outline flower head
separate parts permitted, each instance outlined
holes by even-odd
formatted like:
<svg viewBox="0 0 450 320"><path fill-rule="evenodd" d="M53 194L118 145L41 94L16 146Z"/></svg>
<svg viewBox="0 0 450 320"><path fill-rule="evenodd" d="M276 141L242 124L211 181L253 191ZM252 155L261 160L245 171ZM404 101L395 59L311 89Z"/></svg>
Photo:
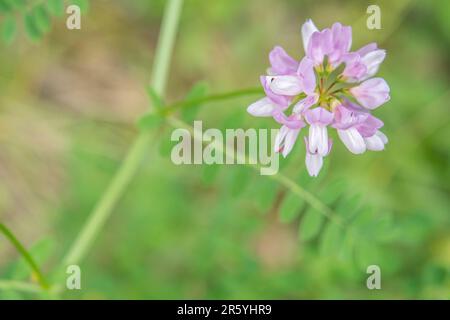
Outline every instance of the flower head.
<svg viewBox="0 0 450 320"><path fill-rule="evenodd" d="M329 154L333 142L328 135L328 127L335 129L340 139L348 150L355 154L362 154L367 150L382 151L389 140L380 130L384 123L370 113L390 99L390 88L383 78L373 78L386 56L386 51L378 48L376 44L372 43L352 52L352 28L335 22L331 28L319 30L310 19L303 24L301 31L305 56L298 61L287 54L283 48L277 46L269 53L270 67L266 75L261 77L261 83L267 96L248 106L248 112L255 116L273 117L282 126L275 142L275 151L280 152L286 157L292 150L302 128L309 125L308 137L305 137L306 153L306 168L311 176L318 176L323 164L323 158ZM291 111L291 115L285 114Z"/></svg>

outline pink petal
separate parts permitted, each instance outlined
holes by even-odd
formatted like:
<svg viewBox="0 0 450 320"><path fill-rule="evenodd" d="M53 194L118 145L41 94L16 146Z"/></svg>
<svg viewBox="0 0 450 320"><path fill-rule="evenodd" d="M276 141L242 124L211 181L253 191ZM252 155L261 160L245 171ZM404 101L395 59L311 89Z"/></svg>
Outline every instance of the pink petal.
<svg viewBox="0 0 450 320"><path fill-rule="evenodd" d="M373 78L363 82L358 86L350 89L351 93L362 106L369 109L374 109L378 107L386 102L390 100L390 89L388 85L384 79L380 78Z"/></svg>
<svg viewBox="0 0 450 320"><path fill-rule="evenodd" d="M378 48L376 43L371 43L363 47L356 51L356 53L360 55L360 56L364 56L370 52L376 50Z"/></svg>
<svg viewBox="0 0 450 320"><path fill-rule="evenodd" d="M271 71L276 75L281 75L294 74L297 70L299 64L296 60L289 56L283 48L277 45L269 54L269 58L271 65Z"/></svg>
<svg viewBox="0 0 450 320"><path fill-rule="evenodd" d="M370 52L361 58L361 62L366 66L367 70L366 74L359 80L363 80L371 77L377 73L379 68L379 67L384 60L386 56L386 51L384 50L377 50Z"/></svg>
<svg viewBox="0 0 450 320"><path fill-rule="evenodd" d="M299 101L293 108L293 112L296 113L301 113L308 109L312 106L317 103L319 97L317 94L313 94Z"/></svg>
<svg viewBox="0 0 450 320"><path fill-rule="evenodd" d="M305 118L307 122L311 125L314 124L318 124L324 126L326 126L332 123L334 117L333 113L332 113L321 107L317 107L319 108L310 109L305 112Z"/></svg>
<svg viewBox="0 0 450 320"><path fill-rule="evenodd" d="M343 26L343 25L339 23L334 23L331 29L332 35L332 49L329 54L329 59L330 63L335 64L339 63L340 60L343 55L348 52L351 46L352 40L352 31L351 27L347 26Z"/></svg>
<svg viewBox="0 0 450 320"><path fill-rule="evenodd" d="M381 120L377 118L372 115L367 115L367 117L363 122L356 125L356 128L360 134L364 137L369 137L374 135L384 124Z"/></svg>
<svg viewBox="0 0 450 320"><path fill-rule="evenodd" d="M322 64L324 57L331 52L332 46L332 34L330 29L325 29L320 32L314 32L311 37L308 47L307 57L314 61L314 64L317 65Z"/></svg>
<svg viewBox="0 0 450 320"><path fill-rule="evenodd" d="M279 110L276 111L272 113L272 114L275 120L279 123L286 126L291 129L299 129L304 127L305 125L304 121L301 119L301 115L299 114L295 114L295 113L288 117L285 115L283 111Z"/></svg>
<svg viewBox="0 0 450 320"><path fill-rule="evenodd" d="M301 61L298 68L297 73L300 78L300 79L302 86L303 91L308 95L312 95L313 94L316 87L316 78L314 70L314 64L312 60L306 57L301 60Z"/></svg>

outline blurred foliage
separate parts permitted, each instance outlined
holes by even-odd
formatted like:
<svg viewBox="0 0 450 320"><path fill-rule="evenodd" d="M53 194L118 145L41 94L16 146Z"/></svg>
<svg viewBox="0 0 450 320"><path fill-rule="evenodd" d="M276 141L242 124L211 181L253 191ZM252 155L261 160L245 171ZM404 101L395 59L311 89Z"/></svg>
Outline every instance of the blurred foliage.
<svg viewBox="0 0 450 320"><path fill-rule="evenodd" d="M354 49L374 40L389 53L380 71L391 87L392 101L375 112L385 123L385 130L390 140L386 151L354 156L337 142L318 180L310 178L303 169L304 150L299 142L289 158L281 160L281 172L327 204L341 223L334 223L292 192L273 180L243 166L176 166L169 160L171 127L155 129L155 144L149 146L148 159L104 229L88 258L82 265L83 291L65 293L65 298L287 298L426 298L450 298L449 121L448 116L450 53L449 1L377 1L382 11L382 31L365 29L365 11L369 3L362 1L214 1L186 0L172 67L168 101L201 97L208 93L258 86L258 77L268 65L267 54L273 45L281 45L296 58L302 55L299 27L309 17L321 28L338 21L353 26ZM0 219L12 225L45 271L51 272L66 251L118 167L136 133L136 119L147 111L148 99L145 88L165 0L91 2L90 11L83 15L83 31L71 31L49 27L60 1L27 1L30 6L19 6L20 1L0 0L2 35L7 44L0 52L0 203ZM195 105L178 113L188 123L201 118L205 127L230 128L276 128L274 121L249 117L244 109L255 97L248 97L214 104ZM6 242L0 241L0 279L28 280L30 272ZM41 42L31 43L15 36L19 21L35 21ZM367 265L378 264L382 271L382 290L369 291L365 286ZM0 291L0 298L35 297L11 291ZM157 98L149 92L154 105Z"/></svg>
<svg viewBox="0 0 450 320"><path fill-rule="evenodd" d="M89 5L89 0L0 0L0 12L2 16L1 33L3 41L8 45L15 39L18 32L18 25L23 24L24 31L29 38L33 40L39 40L51 30L52 18L60 18L65 12L66 6L73 4L79 6L82 12L86 12Z"/></svg>

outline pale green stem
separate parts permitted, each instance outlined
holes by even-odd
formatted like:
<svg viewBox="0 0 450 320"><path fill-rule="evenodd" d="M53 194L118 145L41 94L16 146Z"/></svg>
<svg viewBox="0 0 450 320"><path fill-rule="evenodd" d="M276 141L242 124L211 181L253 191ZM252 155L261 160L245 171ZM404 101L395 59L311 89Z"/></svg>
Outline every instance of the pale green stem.
<svg viewBox="0 0 450 320"><path fill-rule="evenodd" d="M183 0L170 0L166 8L161 27L161 33L157 47L153 68L151 85L154 91L161 97L164 95L166 85L169 72L170 61L175 41L178 24L182 6Z"/></svg>
<svg viewBox="0 0 450 320"><path fill-rule="evenodd" d="M137 138L130 149L122 165L92 212L72 246L63 260L63 268L71 264L78 264L84 258L103 226L127 188L132 179L135 175L146 153L152 137L150 132L142 132ZM165 10L154 62L154 70L151 81L151 85L156 93L160 96L164 96L164 90L166 85L170 60L180 16L183 0L169 0Z"/></svg>
<svg viewBox="0 0 450 320"><path fill-rule="evenodd" d="M176 110L183 108L188 108L191 106L207 103L207 102L222 101L229 99L232 99L245 96L249 96L255 94L264 94L263 88L258 87L250 88L238 90L234 91L211 95L196 99L188 100L183 100L166 106L161 110L163 114L167 115Z"/></svg>

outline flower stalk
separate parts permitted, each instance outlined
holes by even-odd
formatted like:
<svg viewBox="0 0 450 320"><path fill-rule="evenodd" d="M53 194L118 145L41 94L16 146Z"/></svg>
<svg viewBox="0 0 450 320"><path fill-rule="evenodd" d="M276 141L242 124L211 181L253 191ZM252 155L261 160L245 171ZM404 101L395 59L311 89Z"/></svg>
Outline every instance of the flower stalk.
<svg viewBox="0 0 450 320"><path fill-rule="evenodd" d="M62 264L63 270L67 265L80 263L85 256L110 215L140 167L142 161L146 154L152 138L151 132L147 131L143 131L139 135L131 147L122 165L118 171L95 207L72 246L64 258ZM169 0L166 6L157 46L152 77L150 85L158 96L164 96L170 65L170 60L172 53L180 17L183 0Z"/></svg>

